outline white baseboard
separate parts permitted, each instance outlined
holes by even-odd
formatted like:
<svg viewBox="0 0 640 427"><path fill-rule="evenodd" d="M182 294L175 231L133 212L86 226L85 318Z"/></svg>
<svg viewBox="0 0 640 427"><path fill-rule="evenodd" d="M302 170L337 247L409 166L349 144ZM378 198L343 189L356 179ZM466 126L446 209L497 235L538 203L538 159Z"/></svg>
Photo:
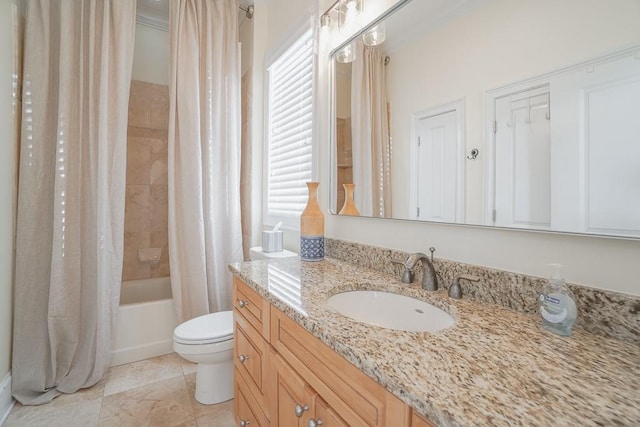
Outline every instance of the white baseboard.
<svg viewBox="0 0 640 427"><path fill-rule="evenodd" d="M150 358L160 356L174 352L173 347L173 339L170 340L158 341L157 342L147 343L143 345L130 347L113 351L111 357L111 366L116 366Z"/></svg>
<svg viewBox="0 0 640 427"><path fill-rule="evenodd" d="M4 423L15 403L11 395L11 371L5 375L5 376L0 383L0 426Z"/></svg>

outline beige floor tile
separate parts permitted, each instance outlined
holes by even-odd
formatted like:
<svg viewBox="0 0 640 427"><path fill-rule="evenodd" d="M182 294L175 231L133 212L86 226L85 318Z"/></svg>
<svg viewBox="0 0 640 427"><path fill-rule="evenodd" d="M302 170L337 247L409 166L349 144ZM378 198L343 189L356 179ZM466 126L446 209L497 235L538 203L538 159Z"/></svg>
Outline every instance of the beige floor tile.
<svg viewBox="0 0 640 427"><path fill-rule="evenodd" d="M195 418L188 394L184 376L180 376L151 384L131 390L104 397L98 426L102 427L125 426L148 426L157 427L192 426Z"/></svg>
<svg viewBox="0 0 640 427"><path fill-rule="evenodd" d="M56 405L52 403L38 406L23 406L17 403L2 427L89 427L97 425L100 412L102 399L98 398L93 400L83 401L77 401L72 404Z"/></svg>
<svg viewBox="0 0 640 427"><path fill-rule="evenodd" d="M234 427L236 426L234 418L233 409L233 405L230 406L232 407L227 410L217 412L202 416L197 419L197 427Z"/></svg>
<svg viewBox="0 0 640 427"><path fill-rule="evenodd" d="M128 364L114 367L109 370L109 377L104 390L104 396L108 396L154 383L160 381L179 376L183 376L181 365L180 358L177 354L173 353L167 355Z"/></svg>

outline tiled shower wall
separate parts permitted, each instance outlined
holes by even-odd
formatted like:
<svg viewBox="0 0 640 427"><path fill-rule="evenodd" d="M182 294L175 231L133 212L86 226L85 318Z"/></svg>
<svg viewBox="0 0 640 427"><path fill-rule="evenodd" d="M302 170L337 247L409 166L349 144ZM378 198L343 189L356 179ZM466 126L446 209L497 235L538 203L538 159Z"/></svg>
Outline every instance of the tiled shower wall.
<svg viewBox="0 0 640 427"><path fill-rule="evenodd" d="M351 118L337 118L337 126L336 130L337 144L337 194L337 203L336 208L338 213L343 206L345 198L345 192L343 184L353 183L352 141L351 132Z"/></svg>
<svg viewBox="0 0 640 427"><path fill-rule="evenodd" d="M124 234L124 259L122 281L169 276L168 238L167 169L167 152L169 103L168 86L133 80L131 84L128 119L126 196ZM158 264L143 263L138 260L138 250L146 248L162 248L161 258Z"/></svg>

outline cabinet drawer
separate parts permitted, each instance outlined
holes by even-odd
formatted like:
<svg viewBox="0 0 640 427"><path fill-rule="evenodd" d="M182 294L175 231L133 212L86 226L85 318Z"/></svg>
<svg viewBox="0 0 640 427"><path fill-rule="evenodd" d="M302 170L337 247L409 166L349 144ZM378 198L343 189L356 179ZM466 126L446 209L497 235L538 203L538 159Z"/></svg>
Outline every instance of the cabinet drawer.
<svg viewBox="0 0 640 427"><path fill-rule="evenodd" d="M407 426L410 421L410 409L402 402L358 369L277 309L271 307L271 344L328 404L349 426L392 426L396 427Z"/></svg>
<svg viewBox="0 0 640 427"><path fill-rule="evenodd" d="M265 344L260 335L256 336L257 332L247 325L242 326L243 320L239 319L236 323L235 346L235 364L238 370L243 373L248 382L256 387L260 394L263 394L263 372L266 370Z"/></svg>
<svg viewBox="0 0 640 427"><path fill-rule="evenodd" d="M268 427L269 425L269 421L261 410L260 404L255 400L249 391L246 383L237 370L235 371L235 386L234 390L235 394L234 409L236 425L240 425L243 420L249 427L253 426Z"/></svg>
<svg viewBox="0 0 640 427"><path fill-rule="evenodd" d="M233 298L234 306L234 311L240 314L267 340L269 339L269 303L235 276L233 280L234 286Z"/></svg>
<svg viewBox="0 0 640 427"><path fill-rule="evenodd" d="M266 408L265 401L266 376L268 359L267 355L268 345L262 337L249 323L244 317L236 312L234 312L234 327L235 331L234 336L234 364L236 368L236 372L240 375L246 384L246 388L256 400L261 408ZM265 412L268 418L268 411L265 409Z"/></svg>

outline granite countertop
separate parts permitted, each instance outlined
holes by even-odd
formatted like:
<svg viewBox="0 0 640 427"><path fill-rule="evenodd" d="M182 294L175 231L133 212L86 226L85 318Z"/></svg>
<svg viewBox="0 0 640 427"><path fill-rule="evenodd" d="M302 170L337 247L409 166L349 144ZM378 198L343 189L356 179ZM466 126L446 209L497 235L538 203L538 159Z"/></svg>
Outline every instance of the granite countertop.
<svg viewBox="0 0 640 427"><path fill-rule="evenodd" d="M232 264L229 269L272 304L418 412L440 426L503 425L556 425L560 426L619 425L640 425L640 347L635 344L601 337L577 328L571 337L556 336L541 328L539 317L467 300L452 300L443 290L431 293L421 290L418 284L404 285L395 277L332 259L311 263L293 259ZM327 298L336 293L355 289L383 290L415 297L440 307L456 319L454 327L434 333L397 331L359 323L338 313L326 304Z"/></svg>

